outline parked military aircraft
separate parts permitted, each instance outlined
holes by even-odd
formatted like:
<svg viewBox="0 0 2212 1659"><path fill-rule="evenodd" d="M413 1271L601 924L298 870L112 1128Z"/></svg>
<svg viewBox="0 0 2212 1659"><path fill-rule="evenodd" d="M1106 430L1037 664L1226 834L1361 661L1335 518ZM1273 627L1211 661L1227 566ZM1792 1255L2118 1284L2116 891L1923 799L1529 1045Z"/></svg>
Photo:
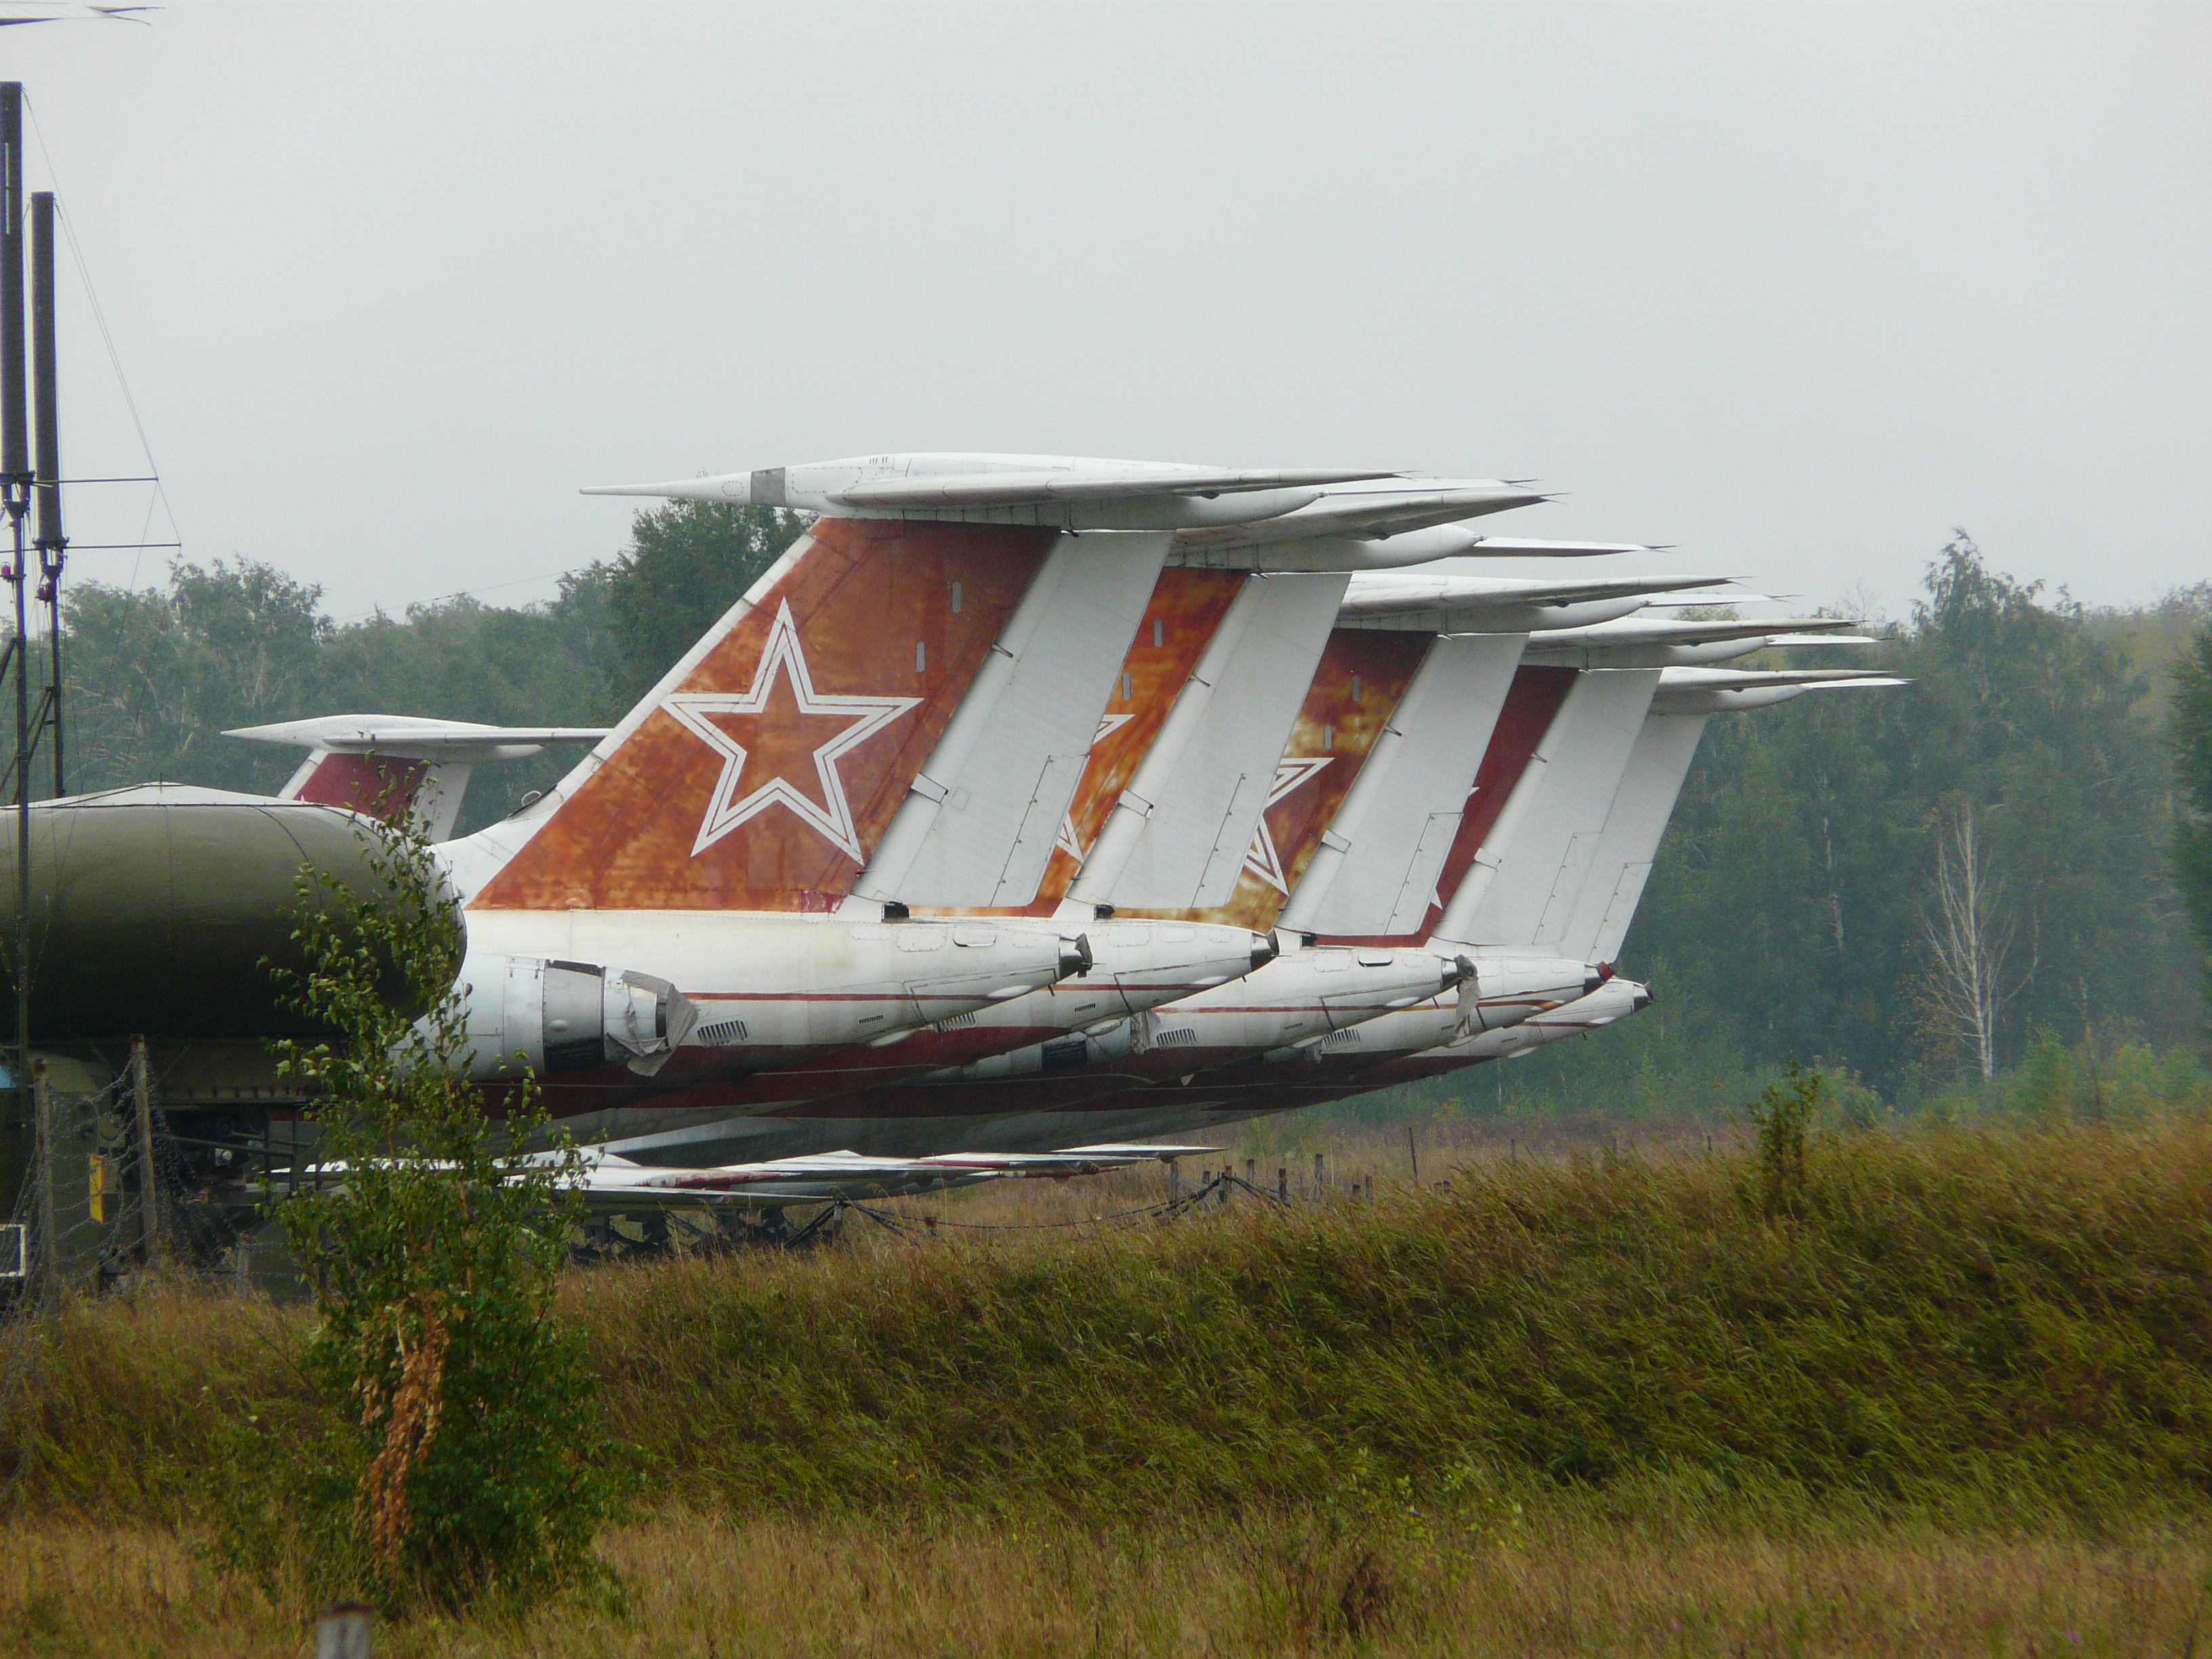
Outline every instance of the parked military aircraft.
<svg viewBox="0 0 2212 1659"><path fill-rule="evenodd" d="M1080 915L1029 915L1129 639L1171 559L1257 640L1311 611L1316 567L1402 560L1388 541L1539 499L1520 486L1366 483L1352 503L1328 499L1349 476L921 455L778 471L772 494L823 512L812 532L558 787L510 820L450 847L449 868L467 908L471 1017L485 1054L521 1054L551 1074L609 1072L646 1091L824 1055L979 1010L1097 966ZM318 740L324 750L279 804L161 788L41 805L33 859L33 1031L40 1040L110 1045L136 1029L179 1048L167 1080L179 1103L268 1096L254 1043L286 1024L270 985L161 969L221 947L256 968L301 860L343 866L347 817L309 802L333 773L381 782L390 762L451 766L490 734L344 718L252 736ZM1125 994L1163 973L1191 985L1247 971L1273 947L1247 928L1195 924L1117 941L1110 973ZM161 920L134 938L87 915L90 894L103 916ZM139 975L132 996L82 994L114 971ZM1305 612L1268 574L1276 561L1297 567ZM1223 545L1178 549L1178 530L1233 531ZM180 837L205 853L206 871L173 856ZM648 1083L681 1052L679 1077ZM456 791L429 792L441 817Z"/></svg>
<svg viewBox="0 0 2212 1659"><path fill-rule="evenodd" d="M1220 1094L1215 1079L1278 1075L1282 1057L1426 1032L1414 1055L1594 1021L1624 994L1578 919L1613 793L1569 778L1622 773L1665 676L1717 708L1774 695L1770 679L1692 665L1834 630L1826 619L1752 624L1665 618L1654 607L1718 578L1498 578L1481 559L1636 551L1634 545L1490 538L1475 521L1544 498L1527 483L1003 456L901 454L621 489L621 493L801 507L820 516L622 722L603 733L342 716L236 734L314 746L280 803L160 789L45 805L32 869L41 971L72 991L56 1037L97 1050L137 1029L159 1038L171 1109L295 1112L258 1061L258 1040L286 1024L240 968L254 905L263 940L301 862L342 868L358 814L403 795L433 828L451 827L466 767L536 741L594 742L563 781L501 823L438 848L469 933L463 980L473 1073L497 1090L527 1065L572 1129L596 1143L594 1203L770 1202L914 1188L969 1179L1122 1157L1127 1136L1267 1109L1260 1086ZM185 989L145 969L121 1003L83 994L143 939L76 926L93 889L110 912L161 909L171 962L230 946L233 972ZM175 859L132 859L132 839L197 845L227 873L179 896Z"/></svg>
<svg viewBox="0 0 2212 1659"><path fill-rule="evenodd" d="M1890 677L1844 672L1730 672L1717 683L1712 671L1673 668L1604 690L1604 697L1650 697L1631 745L1586 742L1582 720L1570 720L1563 705L1513 789L1525 802L1509 827L1503 811L1486 835L1497 870L1485 902L1466 920L1465 931L1493 950L1556 949L1599 963L1602 982L1505 1027L1470 1030L1450 1000L1437 999L1191 1079L1183 1109L1149 1116L1147 1133L1188 1133L1261 1113L1333 1101L1516 1054L1612 1024L1651 1005L1649 988L1611 973L1704 727L1713 714L1770 706L1807 691L1899 685ZM1097 1114L1066 1127L1077 1135L1143 1108L1127 1097L1099 1102ZM1771 643L1772 635L1749 639L1746 650ZM1523 668L1529 686L1544 670Z"/></svg>

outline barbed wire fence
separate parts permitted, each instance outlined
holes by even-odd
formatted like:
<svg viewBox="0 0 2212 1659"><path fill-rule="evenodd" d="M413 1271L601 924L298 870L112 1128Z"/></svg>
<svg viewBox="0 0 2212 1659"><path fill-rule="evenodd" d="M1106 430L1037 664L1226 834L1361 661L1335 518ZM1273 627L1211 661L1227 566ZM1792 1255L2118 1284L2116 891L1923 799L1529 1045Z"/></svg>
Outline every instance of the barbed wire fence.
<svg viewBox="0 0 2212 1659"><path fill-rule="evenodd" d="M148 1075L146 1121L139 1132L135 1066L127 1065L95 1090L60 1098L41 1067L30 1080L24 1174L4 1224L19 1247L15 1276L0 1279L0 1444L9 1449L9 1467L0 1474L0 1512L4 1510L37 1463L37 1436L27 1415L35 1408L35 1381L48 1356L57 1322L73 1301L149 1276L167 1281L221 1281L235 1262L243 1236L223 1208L203 1201L206 1186L196 1177L182 1137L159 1101L158 1081ZM68 1152L79 1143L85 1146L83 1204L62 1196L73 1175Z"/></svg>

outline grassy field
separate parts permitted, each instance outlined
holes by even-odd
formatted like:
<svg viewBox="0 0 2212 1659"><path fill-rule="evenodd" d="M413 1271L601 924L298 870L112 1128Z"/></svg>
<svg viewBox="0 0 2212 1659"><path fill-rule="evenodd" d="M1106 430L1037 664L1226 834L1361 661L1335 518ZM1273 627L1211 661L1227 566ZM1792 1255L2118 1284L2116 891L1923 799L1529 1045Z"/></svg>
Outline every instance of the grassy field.
<svg viewBox="0 0 2212 1659"><path fill-rule="evenodd" d="M381 1633L383 1656L805 1656L1403 1654L1697 1656L1837 1654L1914 1656L2189 1655L2212 1640L2205 1591L2212 1554L2202 1538L2175 1533L2119 1539L1975 1538L1882 1531L1845 1538L1777 1537L1571 1525L1525 1527L1508 1541L1445 1529L1421 1538L1332 1539L1311 1526L1248 1521L1194 1528L1157 1524L1122 1536L1061 1527L733 1519L677 1510L611 1533L602 1546L635 1590L635 1606L620 1616L561 1607L516 1625L422 1621ZM308 1652L307 1615L223 1585L168 1531L95 1529L49 1522L0 1528L0 1650L50 1655L286 1656Z"/></svg>
<svg viewBox="0 0 2212 1659"><path fill-rule="evenodd" d="M631 1520L604 1540L637 1594L626 1617L562 1608L523 1629L411 1627L387 1652L1260 1652L1340 1646L1403 1653L2174 1653L2212 1648L2212 1128L2177 1121L2142 1129L1844 1136L1815 1144L1802 1187L1771 1188L1743 1151L1695 1126L1638 1139L1388 1134L1334 1142L1324 1202L1310 1192L1310 1149L1273 1130L1212 1163L1289 1171L1297 1201L1284 1208L1249 1198L1172 1223L1109 1218L1165 1196L1158 1171L880 1206L903 1232L850 1220L842 1243L811 1255L678 1260L575 1274L563 1305L587 1327L635 1492ZM293 1652L301 1614L214 1580L191 1549L214 1414L298 1411L301 1313L174 1286L76 1309L46 1333L0 1432L6 1487L0 1645L23 1651ZM1348 1199L1343 1182L1372 1174L1376 1200Z"/></svg>

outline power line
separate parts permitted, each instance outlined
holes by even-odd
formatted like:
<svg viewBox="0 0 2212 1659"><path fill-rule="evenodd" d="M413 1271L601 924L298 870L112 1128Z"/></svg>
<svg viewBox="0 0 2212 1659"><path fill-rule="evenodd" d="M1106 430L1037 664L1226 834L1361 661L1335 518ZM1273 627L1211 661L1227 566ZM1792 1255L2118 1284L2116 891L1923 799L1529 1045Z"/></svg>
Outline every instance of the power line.
<svg viewBox="0 0 2212 1659"><path fill-rule="evenodd" d="M151 475L150 480L132 480L153 483L141 541L149 532L156 503L167 517L178 541L167 545L183 546L182 532L160 476L160 470L110 328L65 204L57 200L57 216L90 310ZM27 92L23 103L46 168L59 197L59 177ZM129 586L135 590L141 561L135 561ZM118 550L131 544L113 544Z"/></svg>

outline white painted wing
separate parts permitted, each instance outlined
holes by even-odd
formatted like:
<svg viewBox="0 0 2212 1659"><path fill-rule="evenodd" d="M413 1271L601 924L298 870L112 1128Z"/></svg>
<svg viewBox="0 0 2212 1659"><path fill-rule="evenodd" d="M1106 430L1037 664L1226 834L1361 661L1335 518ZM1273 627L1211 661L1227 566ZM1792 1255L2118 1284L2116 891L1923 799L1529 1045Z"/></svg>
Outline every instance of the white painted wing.
<svg viewBox="0 0 2212 1659"><path fill-rule="evenodd" d="M774 1206L797 1203L854 1201L929 1193L1006 1178L1066 1178L1217 1151L1212 1147L1115 1145L1048 1152L956 1153L912 1158L865 1157L847 1151L708 1168L678 1169L640 1164L611 1153L594 1153L574 1185L588 1207L605 1212L672 1207Z"/></svg>

